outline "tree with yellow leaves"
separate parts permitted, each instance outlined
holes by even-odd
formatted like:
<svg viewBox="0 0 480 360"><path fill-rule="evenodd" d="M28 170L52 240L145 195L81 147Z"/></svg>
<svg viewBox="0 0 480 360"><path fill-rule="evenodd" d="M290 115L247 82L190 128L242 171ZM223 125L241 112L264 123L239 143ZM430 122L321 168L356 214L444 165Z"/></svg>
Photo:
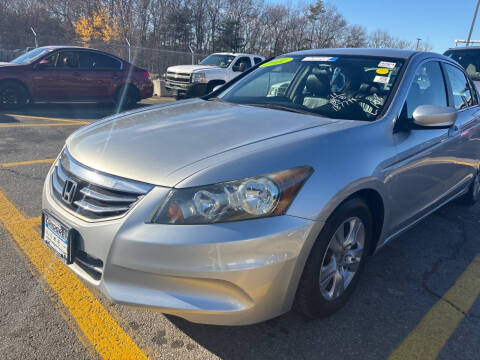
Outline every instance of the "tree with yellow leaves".
<svg viewBox="0 0 480 360"><path fill-rule="evenodd" d="M120 34L118 25L115 20L108 16L104 9L97 10L90 16L83 16L76 22L74 24L76 34L80 37L84 44L86 44L91 41L100 40L109 43L116 40L119 40Z"/></svg>

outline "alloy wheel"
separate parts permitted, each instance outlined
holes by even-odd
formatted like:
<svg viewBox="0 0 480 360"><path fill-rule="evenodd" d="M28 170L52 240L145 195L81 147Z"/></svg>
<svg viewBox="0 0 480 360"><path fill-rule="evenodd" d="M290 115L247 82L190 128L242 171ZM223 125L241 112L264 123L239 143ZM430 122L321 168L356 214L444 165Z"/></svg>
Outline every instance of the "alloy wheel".
<svg viewBox="0 0 480 360"><path fill-rule="evenodd" d="M351 217L342 223L336 231L330 241L324 256L320 270L319 279L320 291L325 299L331 301L336 299L344 293L359 269L365 246L365 227L363 221L357 217Z"/></svg>

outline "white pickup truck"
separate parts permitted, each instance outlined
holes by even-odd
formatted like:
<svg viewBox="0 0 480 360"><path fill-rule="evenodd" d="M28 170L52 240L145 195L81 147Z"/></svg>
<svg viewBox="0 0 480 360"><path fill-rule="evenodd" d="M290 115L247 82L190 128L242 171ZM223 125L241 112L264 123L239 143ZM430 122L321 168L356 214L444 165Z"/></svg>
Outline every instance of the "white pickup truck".
<svg viewBox="0 0 480 360"><path fill-rule="evenodd" d="M169 67L165 76L165 85L166 89L174 94L177 98L202 96L211 92L216 85L221 85L229 81L251 67L263 61L264 57L257 55L238 53L228 53L215 53L208 56L197 65L181 65Z"/></svg>

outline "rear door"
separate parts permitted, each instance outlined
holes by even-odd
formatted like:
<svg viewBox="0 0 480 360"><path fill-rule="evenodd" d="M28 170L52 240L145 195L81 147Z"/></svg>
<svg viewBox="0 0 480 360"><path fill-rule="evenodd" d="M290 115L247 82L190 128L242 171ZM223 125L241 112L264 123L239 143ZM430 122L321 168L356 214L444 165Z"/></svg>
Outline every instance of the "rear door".
<svg viewBox="0 0 480 360"><path fill-rule="evenodd" d="M443 63L452 101L452 105L458 110L458 117L454 127L450 130L451 142L448 156L452 156L457 159L455 173L453 174L458 184L467 183L477 171L480 159L480 110L478 104L478 97L475 87L465 74L463 69L452 64L448 63Z"/></svg>
<svg viewBox="0 0 480 360"><path fill-rule="evenodd" d="M455 150L456 145L452 142L451 133L453 128L420 128L413 126L412 113L418 106L425 105L450 106L451 101L441 65L438 61L428 61L421 64L417 69L400 117L397 123L398 129L394 135L398 156L398 160L395 170L391 175L393 183L392 201L395 205L392 209L392 214L395 230L399 230L422 215L427 213L454 193L463 171L458 164L457 152Z"/></svg>
<svg viewBox="0 0 480 360"><path fill-rule="evenodd" d="M122 62L114 57L109 55L94 51L88 51L84 50L80 52L81 75L83 87L85 87L82 96L92 100L100 100L113 97L115 91L117 87L122 81L126 83L127 79L123 79L124 75Z"/></svg>

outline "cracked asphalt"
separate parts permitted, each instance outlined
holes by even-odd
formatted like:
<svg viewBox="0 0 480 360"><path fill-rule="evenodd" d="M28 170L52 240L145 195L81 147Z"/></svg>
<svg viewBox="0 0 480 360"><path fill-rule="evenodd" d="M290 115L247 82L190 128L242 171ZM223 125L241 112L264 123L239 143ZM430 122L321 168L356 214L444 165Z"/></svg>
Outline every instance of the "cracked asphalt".
<svg viewBox="0 0 480 360"><path fill-rule="evenodd" d="M470 308L465 312L462 297L448 296L466 270L480 259L480 204L469 208L455 202L445 206L384 248L367 262L363 275L353 296L341 311L327 319L311 321L293 312L260 324L243 327L208 326L190 323L182 319L126 306L111 304L93 289L86 285L116 322L150 358L157 359L371 359L385 359L415 334L426 315L434 308L433 320L449 326L448 315L460 319L438 351L438 359L480 359L480 301L477 296ZM33 358L38 359L64 358L86 359L99 357L93 345L83 338L74 320L63 312L24 253L17 245L12 235L0 221L0 352L5 359ZM44 126L0 127L0 164L54 158L60 150L66 137L82 125L73 124L66 126ZM39 217L41 210L41 191L44 178L51 165L47 163L0 168L0 191L28 218ZM0 125L60 123L48 118L94 121L115 111L111 106L82 104L73 105L37 104L25 112L9 113L0 111ZM421 348L431 346L429 337L420 337L407 346ZM446 329L432 328L432 332L440 337ZM151 106L154 102L147 102L142 106Z"/></svg>

